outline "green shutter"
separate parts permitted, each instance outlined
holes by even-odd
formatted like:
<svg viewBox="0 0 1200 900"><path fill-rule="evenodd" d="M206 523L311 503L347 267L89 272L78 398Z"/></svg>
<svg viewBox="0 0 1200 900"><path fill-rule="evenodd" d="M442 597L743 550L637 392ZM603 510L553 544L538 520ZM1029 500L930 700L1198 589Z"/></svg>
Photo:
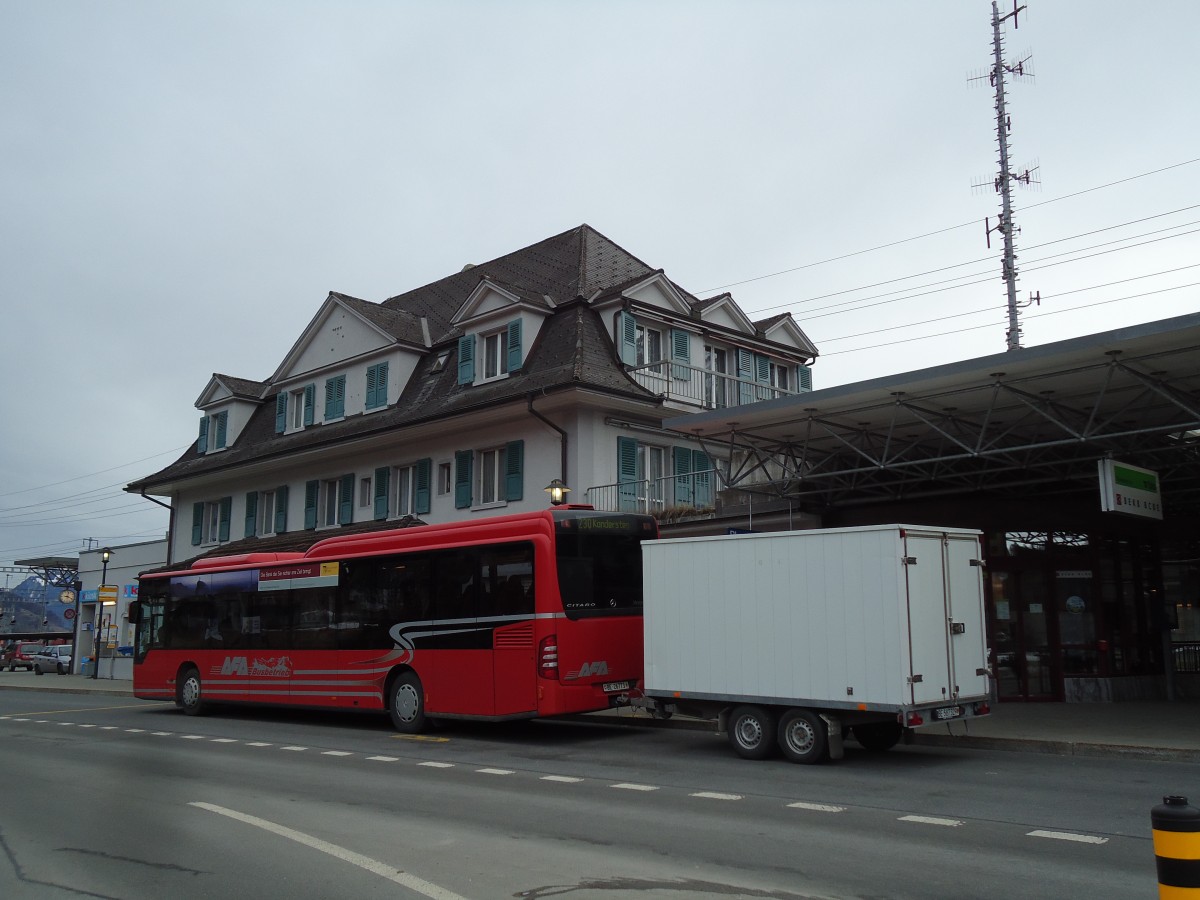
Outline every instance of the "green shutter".
<svg viewBox="0 0 1200 900"><path fill-rule="evenodd" d="M694 505L699 508L710 507L714 505L713 488L714 476L712 463L707 454L700 450L694 450L692 456L692 465L694 485Z"/></svg>
<svg viewBox="0 0 1200 900"><path fill-rule="evenodd" d="M288 485L283 485L276 489L275 496L275 515L274 530L276 534L282 534L286 532L287 522Z"/></svg>
<svg viewBox="0 0 1200 900"><path fill-rule="evenodd" d="M674 477L675 495L674 501L677 506L693 505L694 499L692 472L692 452L690 448L677 446L673 448Z"/></svg>
<svg viewBox="0 0 1200 900"><path fill-rule="evenodd" d="M670 334L671 340L671 355L673 362L690 364L690 336L688 332L677 329L672 329ZM690 369L683 366L673 365L671 370L673 378L683 380L690 379Z"/></svg>
<svg viewBox="0 0 1200 900"><path fill-rule="evenodd" d="M506 449L505 466L505 496L508 501L518 501L523 499L523 440L508 442Z"/></svg>
<svg viewBox="0 0 1200 900"><path fill-rule="evenodd" d="M744 381L754 379L754 355L746 349L737 348L737 377L741 380L738 385L739 405L754 402L754 388Z"/></svg>
<svg viewBox="0 0 1200 900"><path fill-rule="evenodd" d="M416 514L428 514L431 509L431 499L432 461L429 457L416 462L414 497L414 510Z"/></svg>
<svg viewBox="0 0 1200 900"><path fill-rule="evenodd" d="M224 411L217 414L214 418L216 427L215 440L215 449L222 449L226 447L227 431L228 412Z"/></svg>
<svg viewBox="0 0 1200 900"><path fill-rule="evenodd" d="M474 383L474 348L475 342L474 335L466 335L459 338L458 343L458 385Z"/></svg>
<svg viewBox="0 0 1200 900"><path fill-rule="evenodd" d="M201 418L199 425L199 430L196 445L196 449L197 453L202 454L206 453L207 449L209 422L208 416L206 416Z"/></svg>
<svg viewBox="0 0 1200 900"><path fill-rule="evenodd" d="M637 505L638 485L639 478L637 469L638 453L638 445L636 439L620 436L617 438L618 452L618 501L619 509L624 510L636 509Z"/></svg>
<svg viewBox="0 0 1200 900"><path fill-rule="evenodd" d="M232 496L221 498L219 508L218 537L218 542L228 542L230 535L230 523L232 507Z"/></svg>
<svg viewBox="0 0 1200 900"><path fill-rule="evenodd" d="M256 527L258 492L248 492L245 497L244 537L254 537L256 534Z"/></svg>
<svg viewBox="0 0 1200 900"><path fill-rule="evenodd" d="M340 489L338 521L340 525L352 524L353 518L354 490L354 474L346 474L340 480Z"/></svg>
<svg viewBox="0 0 1200 900"><path fill-rule="evenodd" d="M631 366L636 365L636 318L628 312L622 311L617 315L617 332L620 362Z"/></svg>
<svg viewBox="0 0 1200 900"><path fill-rule="evenodd" d="M389 509L390 468L386 467L376 468L374 475L374 519L383 520L388 517Z"/></svg>
<svg viewBox="0 0 1200 900"><path fill-rule="evenodd" d="M325 388L325 401L324 420L327 421L344 417L345 383L345 376L337 376L327 380Z"/></svg>
<svg viewBox="0 0 1200 900"><path fill-rule="evenodd" d="M281 391L277 396L276 408L275 433L285 433L287 425L287 411L288 397L286 392Z"/></svg>
<svg viewBox="0 0 1200 900"><path fill-rule="evenodd" d="M317 522L317 516L319 493L320 486L318 480L306 481L305 488L304 515L304 528L307 530L315 529Z"/></svg>
<svg viewBox="0 0 1200 900"><path fill-rule="evenodd" d="M365 409L372 409L387 405L387 380L388 364L385 362L369 367L367 373Z"/></svg>
<svg viewBox="0 0 1200 900"><path fill-rule="evenodd" d="M315 395L315 384L305 385L304 392L303 426L309 426L314 423Z"/></svg>
<svg viewBox="0 0 1200 900"><path fill-rule="evenodd" d="M204 515L205 504L203 502L193 503L193 514L191 544L198 545L202 544Z"/></svg>
<svg viewBox="0 0 1200 900"><path fill-rule="evenodd" d="M474 453L470 450L455 451L455 508L469 508L472 503L472 465Z"/></svg>
<svg viewBox="0 0 1200 900"><path fill-rule="evenodd" d="M801 364L798 368L798 390L801 392L808 392L812 391L812 370L811 366Z"/></svg>
<svg viewBox="0 0 1200 900"><path fill-rule="evenodd" d="M522 358L522 323L520 319L516 319L508 324L507 331L507 372L513 372L521 368Z"/></svg>

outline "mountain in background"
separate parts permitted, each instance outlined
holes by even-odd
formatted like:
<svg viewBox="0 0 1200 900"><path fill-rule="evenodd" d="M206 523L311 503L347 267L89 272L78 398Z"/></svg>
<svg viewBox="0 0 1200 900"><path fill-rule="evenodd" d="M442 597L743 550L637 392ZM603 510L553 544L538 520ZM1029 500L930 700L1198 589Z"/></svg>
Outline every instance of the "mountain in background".
<svg viewBox="0 0 1200 900"><path fill-rule="evenodd" d="M52 631L73 631L72 623L63 615L69 609L74 611L74 603L64 604L58 599L64 588L60 586L46 586L41 579L35 576L30 576L17 585L5 590L0 590L0 635L12 632L29 633L43 630Z"/></svg>

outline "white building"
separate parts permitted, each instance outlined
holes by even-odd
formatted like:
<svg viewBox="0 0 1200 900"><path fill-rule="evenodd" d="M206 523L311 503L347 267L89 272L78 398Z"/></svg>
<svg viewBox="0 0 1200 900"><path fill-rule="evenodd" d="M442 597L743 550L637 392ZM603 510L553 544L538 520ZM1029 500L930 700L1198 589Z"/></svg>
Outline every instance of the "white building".
<svg viewBox="0 0 1200 900"><path fill-rule="evenodd" d="M137 577L140 572L159 567L166 563L168 540L151 541L80 551L78 573L81 586L79 610L75 632L72 671L79 674L84 671L84 659L95 660L98 649L100 662L98 678L132 679L132 660L131 651L134 633L128 614L129 603L137 597ZM100 597L101 577L108 586L115 589L115 602L109 605ZM105 548L110 552L107 568L103 560Z"/></svg>
<svg viewBox="0 0 1200 900"><path fill-rule="evenodd" d="M573 490L568 500L610 509L638 509L658 513L712 507L719 487L709 454L698 444L661 428L662 420L688 412L754 403L810 389L815 347L788 314L753 323L727 293L702 300L585 225L377 303L332 292L265 382L214 374L195 403L201 414L196 444L175 463L128 486L127 491L166 498L173 508L167 560L175 566L204 555L305 548L332 529L370 530L418 520L429 523L544 508L544 487L559 478Z"/></svg>

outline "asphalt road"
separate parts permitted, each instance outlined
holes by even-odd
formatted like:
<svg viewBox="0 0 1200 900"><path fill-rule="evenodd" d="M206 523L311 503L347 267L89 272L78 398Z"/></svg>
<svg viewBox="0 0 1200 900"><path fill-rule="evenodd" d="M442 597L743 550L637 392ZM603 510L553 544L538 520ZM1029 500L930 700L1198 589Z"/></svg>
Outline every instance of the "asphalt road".
<svg viewBox="0 0 1200 900"><path fill-rule="evenodd" d="M1200 765L913 747L873 756L848 745L845 761L816 767L740 760L714 735L688 731L552 722L457 726L422 740L396 735L385 718L272 710L220 710L208 717L186 718L167 705L101 696L0 692L0 895L6 898L109 897L526 897L653 897L1122 898L1155 896L1156 880L1148 811L1166 793L1200 794Z"/></svg>

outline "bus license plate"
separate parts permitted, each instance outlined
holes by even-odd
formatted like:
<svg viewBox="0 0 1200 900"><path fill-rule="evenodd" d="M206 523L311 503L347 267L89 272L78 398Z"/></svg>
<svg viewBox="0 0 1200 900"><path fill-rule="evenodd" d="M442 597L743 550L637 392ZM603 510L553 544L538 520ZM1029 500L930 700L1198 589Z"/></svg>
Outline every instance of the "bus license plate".
<svg viewBox="0 0 1200 900"><path fill-rule="evenodd" d="M962 707L947 707L945 708L939 708L934 710L934 719L941 720L952 719L961 716L962 712Z"/></svg>
<svg viewBox="0 0 1200 900"><path fill-rule="evenodd" d="M621 681L619 682L613 682L603 683L602 688L604 692L616 692L629 690L632 685L630 681Z"/></svg>

